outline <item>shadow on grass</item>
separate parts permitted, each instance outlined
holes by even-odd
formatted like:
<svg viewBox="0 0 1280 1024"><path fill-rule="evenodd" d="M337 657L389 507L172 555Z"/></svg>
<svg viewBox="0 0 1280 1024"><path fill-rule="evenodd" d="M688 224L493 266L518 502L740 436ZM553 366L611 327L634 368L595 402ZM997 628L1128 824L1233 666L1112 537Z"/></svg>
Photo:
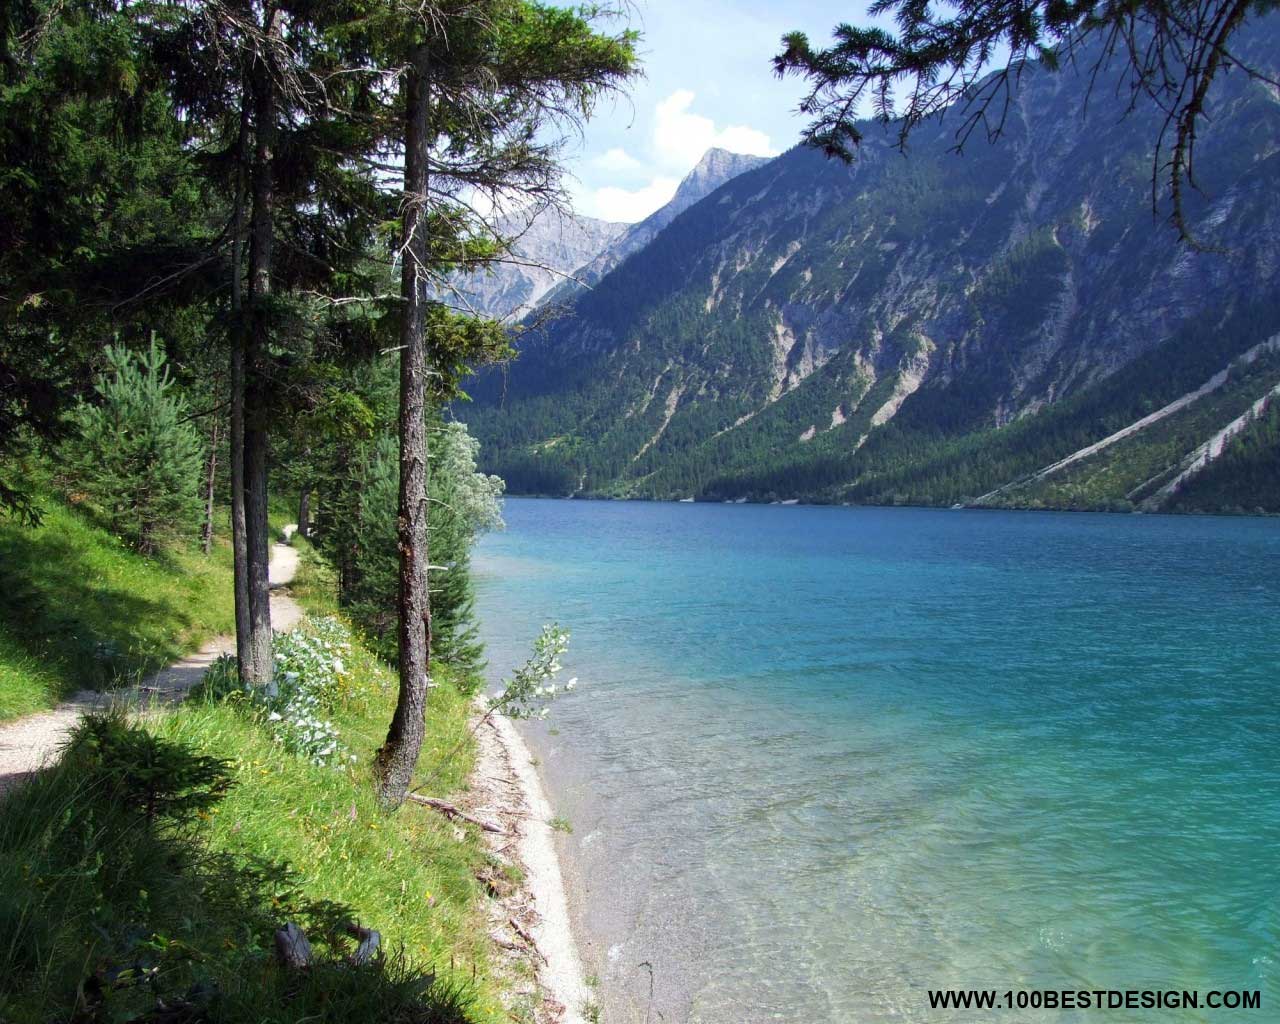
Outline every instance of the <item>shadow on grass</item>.
<svg viewBox="0 0 1280 1024"><path fill-rule="evenodd" d="M115 1022L217 1022L384 1021L396 1024L464 1024L471 1019L471 993L413 969L397 954L360 966L351 961L350 912L343 905L301 897L288 865L211 852L200 839L200 824L212 814L231 783L227 763L158 738L118 717L94 716L78 726L60 763L0 800L0 1020L64 1020L84 1024ZM313 965L301 971L282 968L274 955L274 932L288 921L304 927L318 951Z"/></svg>
<svg viewBox="0 0 1280 1024"><path fill-rule="evenodd" d="M158 667L169 659L169 645L157 639L157 623L181 632L196 625L185 610L118 584L106 583L93 559L102 553L75 543L75 534L48 529L26 530L11 528L0 532L0 562L5 568L4 586L0 589L0 619L6 624L11 643L27 655L55 667L64 682L64 695L79 689L100 689L118 682L121 676L134 676ZM176 572L177 564L155 564L159 571ZM141 557L121 551L120 559L132 559Z"/></svg>

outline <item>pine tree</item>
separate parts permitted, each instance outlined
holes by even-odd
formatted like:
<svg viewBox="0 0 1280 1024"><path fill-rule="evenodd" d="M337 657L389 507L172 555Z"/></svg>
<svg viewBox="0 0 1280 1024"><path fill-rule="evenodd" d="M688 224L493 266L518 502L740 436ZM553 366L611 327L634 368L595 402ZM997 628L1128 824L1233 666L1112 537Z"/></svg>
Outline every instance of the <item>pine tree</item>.
<svg viewBox="0 0 1280 1024"><path fill-rule="evenodd" d="M153 339L148 352L138 354L119 347L108 347L105 354L111 370L99 376L95 388L99 401L81 405L73 414L76 435L62 446L69 475L110 528L143 553L153 553L163 536L191 523L198 510L198 488L203 457L200 433L185 419L187 404L176 391L162 352Z"/></svg>
<svg viewBox="0 0 1280 1024"><path fill-rule="evenodd" d="M425 418L430 392L447 399L476 359L499 348L490 332L451 320L430 297L432 286L461 257L449 226L467 220L468 194L549 196L556 191L555 139L543 142L555 123L580 123L598 97L623 82L634 67L634 37L627 33L616 38L597 31L590 22L600 9L566 10L520 0L450 0L434 8L394 3L404 20L390 42L393 65L403 68L400 85L405 161L399 254L402 260L401 304L399 665L400 686L395 714L373 767L382 803L393 808L405 800L422 744L430 676L431 630L428 500L430 459ZM441 224L447 229L443 240L432 233Z"/></svg>

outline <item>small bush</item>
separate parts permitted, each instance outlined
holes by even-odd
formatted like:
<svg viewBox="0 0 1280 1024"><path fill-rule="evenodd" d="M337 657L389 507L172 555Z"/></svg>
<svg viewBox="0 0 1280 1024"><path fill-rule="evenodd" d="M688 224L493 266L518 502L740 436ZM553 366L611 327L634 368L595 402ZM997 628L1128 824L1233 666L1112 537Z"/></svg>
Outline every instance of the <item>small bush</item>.
<svg viewBox="0 0 1280 1024"><path fill-rule="evenodd" d="M346 626L332 616L309 619L306 625L276 637L274 648L274 680L265 688L247 687L240 682L234 657L222 656L210 666L195 693L198 698L209 700L243 699L268 724L273 735L286 749L318 765L337 764L347 755L330 715L359 695L346 666L352 651L352 637Z"/></svg>
<svg viewBox="0 0 1280 1024"><path fill-rule="evenodd" d="M87 716L77 728L64 756L78 767L83 784L109 798L117 807L143 815L149 823L161 818L177 823L186 822L218 803L231 785L231 761L193 753L185 747L163 741L144 730L130 724L120 715Z"/></svg>

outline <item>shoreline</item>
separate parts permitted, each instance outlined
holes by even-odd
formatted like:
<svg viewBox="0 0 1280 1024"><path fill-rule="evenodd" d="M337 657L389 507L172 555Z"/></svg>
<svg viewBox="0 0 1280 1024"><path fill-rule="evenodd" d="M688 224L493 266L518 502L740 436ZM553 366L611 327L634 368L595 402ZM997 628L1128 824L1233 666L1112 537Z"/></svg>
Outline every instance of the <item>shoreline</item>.
<svg viewBox="0 0 1280 1024"><path fill-rule="evenodd" d="M552 812L528 746L510 719L495 714L476 733L477 750L470 795L484 817L497 819L502 831L482 833L492 856L521 870L521 882L505 891L488 880L492 894L490 936L498 948L510 954L513 995L534 999L538 1024L585 1024L596 996L587 985L569 913L569 898L551 826Z"/></svg>
<svg viewBox="0 0 1280 1024"><path fill-rule="evenodd" d="M1086 508L1009 505L979 505L971 502L928 504L908 503L894 504L824 501L793 498L782 500L670 498L577 494L565 495L533 494L506 492L503 498L537 501L562 501L657 504L692 504L718 506L780 507L814 509L895 509L933 511L1012 512L1018 513L1186 518L1243 519L1280 519L1280 512L1266 511L1193 511Z"/></svg>

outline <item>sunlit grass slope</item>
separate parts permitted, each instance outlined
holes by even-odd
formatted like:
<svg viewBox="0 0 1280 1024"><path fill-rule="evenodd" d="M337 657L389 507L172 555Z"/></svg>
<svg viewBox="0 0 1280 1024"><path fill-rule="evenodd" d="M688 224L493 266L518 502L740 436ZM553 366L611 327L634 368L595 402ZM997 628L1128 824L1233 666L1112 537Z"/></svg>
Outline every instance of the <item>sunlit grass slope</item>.
<svg viewBox="0 0 1280 1024"><path fill-rule="evenodd" d="M135 679L195 649L209 637L231 631L234 622L229 547L220 543L209 558L193 548L175 547L154 558L141 557L78 511L54 498L43 499L44 522L34 530L0 518L0 721L45 708L77 689L98 689Z"/></svg>
<svg viewBox="0 0 1280 1024"><path fill-rule="evenodd" d="M394 706L395 675L354 636L337 688L323 710L338 729L343 755L340 767L316 765L283 747L269 718L244 697L200 696L142 721L148 740L164 756L219 761L231 786L180 823L152 826L127 813L82 749L0 807L0 929L15 936L0 948L0 1019L49 1019L79 1012L87 1019L125 1019L154 1010L157 996L189 1000L208 1021L232 1023L351 1019L405 1022L487 1022L507 1019L490 966L482 882L497 870L474 831L414 805L388 816L377 807L368 770ZM438 795L461 788L471 766L465 684L443 668L436 673L420 774ZM307 928L321 966L300 975L277 966L272 933L288 920ZM315 615L334 610L329 572L305 545L295 593ZM355 946L342 929L347 921L380 930L388 957L380 966L356 971L342 962ZM146 985L120 984L121 971L148 974ZM134 754L129 763L153 763Z"/></svg>

